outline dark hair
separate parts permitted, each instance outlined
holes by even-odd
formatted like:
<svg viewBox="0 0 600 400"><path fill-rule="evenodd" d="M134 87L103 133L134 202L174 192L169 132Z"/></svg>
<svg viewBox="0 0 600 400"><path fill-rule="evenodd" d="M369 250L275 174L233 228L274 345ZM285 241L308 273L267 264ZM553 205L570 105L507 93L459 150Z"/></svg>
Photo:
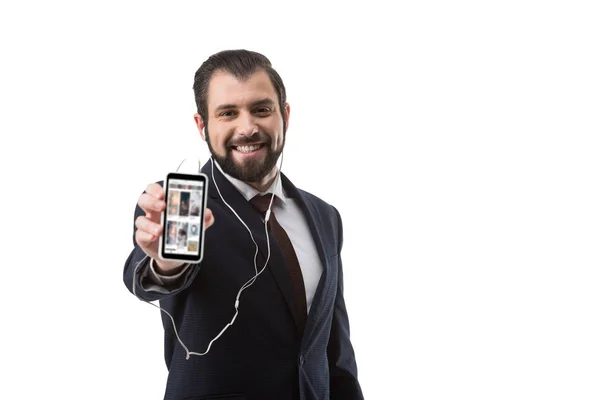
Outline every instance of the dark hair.
<svg viewBox="0 0 600 400"><path fill-rule="evenodd" d="M212 55L202 64L195 74L193 87L197 110L206 125L208 122L208 110L207 99L209 82L215 72L220 71L224 71L233 75L239 80L243 80L247 79L256 72L263 70L267 73L276 92L278 97L280 110L284 125L284 133L286 129L284 114L286 99L286 93L284 84L280 76L272 66L270 60L262 54L247 50L240 49L238 50L225 50Z"/></svg>

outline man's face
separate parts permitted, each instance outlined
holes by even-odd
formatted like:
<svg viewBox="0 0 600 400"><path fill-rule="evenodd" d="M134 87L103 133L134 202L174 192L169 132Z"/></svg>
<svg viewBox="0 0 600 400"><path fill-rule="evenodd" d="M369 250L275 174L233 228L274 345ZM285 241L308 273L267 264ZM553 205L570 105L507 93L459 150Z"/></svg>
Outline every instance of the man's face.
<svg viewBox="0 0 600 400"><path fill-rule="evenodd" d="M223 71L215 73L209 83L207 102L207 111L208 125L196 113L195 120L202 135L202 127L207 128L203 137L207 142L210 152L226 173L245 182L265 182L276 175L275 165L283 149L285 136L283 118L287 122L289 118L289 105L280 110L277 94L266 72L258 71L244 81L238 81L236 77Z"/></svg>

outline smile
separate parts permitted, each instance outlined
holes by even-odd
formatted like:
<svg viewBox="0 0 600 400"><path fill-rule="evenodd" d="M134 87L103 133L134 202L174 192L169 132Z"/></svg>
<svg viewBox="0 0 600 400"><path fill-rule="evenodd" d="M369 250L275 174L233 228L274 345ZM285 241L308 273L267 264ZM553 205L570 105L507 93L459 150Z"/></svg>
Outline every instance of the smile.
<svg viewBox="0 0 600 400"><path fill-rule="evenodd" d="M233 148L238 151L242 153L248 154L258 150L262 147L263 147L263 144L255 144L255 145L235 146Z"/></svg>

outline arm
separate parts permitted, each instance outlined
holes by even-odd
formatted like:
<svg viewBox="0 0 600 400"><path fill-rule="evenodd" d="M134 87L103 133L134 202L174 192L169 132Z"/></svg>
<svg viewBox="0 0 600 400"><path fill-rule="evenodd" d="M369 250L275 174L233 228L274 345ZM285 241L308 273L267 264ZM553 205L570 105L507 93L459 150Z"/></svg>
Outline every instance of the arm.
<svg viewBox="0 0 600 400"><path fill-rule="evenodd" d="M123 276L124 282L129 291L134 293L134 282L135 284L135 295L141 299L147 301L161 300L165 298L176 294L187 288L193 280L199 269L197 266L187 264L176 274L169 276L162 275L154 268L150 264L151 259L144 252L137 243L135 238L137 229L134 223L133 241L134 247L125 263ZM145 212L137 205L135 212L134 221L140 216L145 215Z"/></svg>
<svg viewBox="0 0 600 400"><path fill-rule="evenodd" d="M340 257L343 238L341 219L336 209L338 221L339 240L338 253L338 283L335 301L331 331L328 346L328 355L330 375L330 392L332 400L340 399L347 400L360 400L364 399L360 385L357 376L357 368L354 351L350 339L349 321L343 294L343 277L341 255Z"/></svg>

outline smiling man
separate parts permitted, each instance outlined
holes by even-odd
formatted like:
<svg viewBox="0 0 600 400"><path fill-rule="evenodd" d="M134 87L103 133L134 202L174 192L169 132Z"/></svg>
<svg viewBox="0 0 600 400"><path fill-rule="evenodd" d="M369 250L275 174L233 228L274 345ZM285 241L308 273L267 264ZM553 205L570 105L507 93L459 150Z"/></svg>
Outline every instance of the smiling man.
<svg viewBox="0 0 600 400"><path fill-rule="evenodd" d="M315 399L362 399L344 298L341 256L342 226L340 215L334 207L313 195L296 187L277 167L284 145L290 113L283 82L266 57L258 53L244 50L228 50L210 56L196 72L193 86L197 107L194 121L213 158L201 170L209 177L208 208L204 217L206 230L203 261L199 264L184 264L158 259L158 239L162 231L159 214L166 206L162 182L150 184L140 197L135 211L134 248L125 264L124 281L128 289L147 301L159 300L161 306L173 316L177 331L168 317L163 314L165 360L169 371L164 399ZM203 354L190 354L176 336L192 351ZM140 268L134 280L134 270L139 262ZM239 313L229 326L236 309ZM257 276L264 264L267 269Z"/></svg>

